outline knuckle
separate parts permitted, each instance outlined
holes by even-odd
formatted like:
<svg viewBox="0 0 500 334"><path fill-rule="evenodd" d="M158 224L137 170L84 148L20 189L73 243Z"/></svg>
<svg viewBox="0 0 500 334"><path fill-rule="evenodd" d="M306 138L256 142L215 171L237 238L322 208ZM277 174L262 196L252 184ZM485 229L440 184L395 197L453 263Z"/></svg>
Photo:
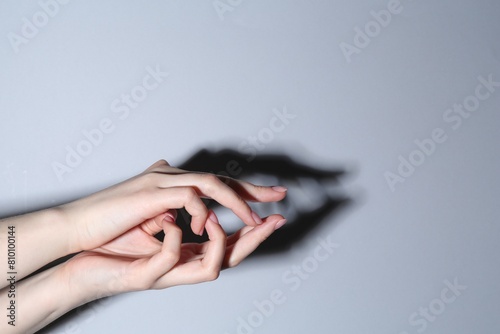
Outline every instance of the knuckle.
<svg viewBox="0 0 500 334"><path fill-rule="evenodd" d="M208 281L213 281L217 279L220 275L220 268L216 268L212 267L213 268L207 268L205 275L205 279Z"/></svg>
<svg viewBox="0 0 500 334"><path fill-rule="evenodd" d="M179 261L180 257L180 249L173 249L166 251L164 255L165 261L171 265L173 265L177 263Z"/></svg>
<svg viewBox="0 0 500 334"><path fill-rule="evenodd" d="M220 179L215 175L210 173L205 173L207 174L201 174L203 184L205 188L209 191L215 191L217 187L219 187L221 183Z"/></svg>
<svg viewBox="0 0 500 334"><path fill-rule="evenodd" d="M201 175L204 177L205 182L210 183L218 183L220 181L218 177L214 174L210 173L206 173Z"/></svg>
<svg viewBox="0 0 500 334"><path fill-rule="evenodd" d="M192 202L192 201L197 199L198 197L197 193L196 192L193 188L189 187L184 187L182 191L183 192L182 196L183 195L185 202Z"/></svg>
<svg viewBox="0 0 500 334"><path fill-rule="evenodd" d="M227 242L227 236L226 234L222 228L216 228L212 233L214 234L213 239L214 240L218 240L225 245Z"/></svg>
<svg viewBox="0 0 500 334"><path fill-rule="evenodd" d="M233 268L237 266L241 263L241 261L233 258L229 258L227 262L227 264L229 268Z"/></svg>

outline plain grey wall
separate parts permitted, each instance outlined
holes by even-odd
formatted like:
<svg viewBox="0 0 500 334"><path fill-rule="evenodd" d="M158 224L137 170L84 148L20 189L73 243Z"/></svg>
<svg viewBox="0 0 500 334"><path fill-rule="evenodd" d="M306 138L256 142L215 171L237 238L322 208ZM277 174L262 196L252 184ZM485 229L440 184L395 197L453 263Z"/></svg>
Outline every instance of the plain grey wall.
<svg viewBox="0 0 500 334"><path fill-rule="evenodd" d="M352 198L352 204L336 213L287 253L251 259L212 283L130 294L99 302L45 331L52 333L287 333L495 333L499 332L500 278L498 250L499 151L500 63L500 3L493 1L244 1L240 0L200 1L39 1L1 1L0 6L0 112L0 215L5 216L79 197L134 175L161 157L179 164L200 148L249 147L249 136L260 138L258 153L281 152L311 166L342 168L350 171L336 191ZM323 195L310 181L294 189L305 196L297 205L314 207ZM286 110L290 117L283 127L271 129L272 118ZM85 135L98 127L105 132L90 145ZM68 157L70 150L80 150L86 157ZM318 253L318 247L330 242L336 246ZM223 224L234 226L234 217L226 215ZM127 103L122 94L133 95Z"/></svg>

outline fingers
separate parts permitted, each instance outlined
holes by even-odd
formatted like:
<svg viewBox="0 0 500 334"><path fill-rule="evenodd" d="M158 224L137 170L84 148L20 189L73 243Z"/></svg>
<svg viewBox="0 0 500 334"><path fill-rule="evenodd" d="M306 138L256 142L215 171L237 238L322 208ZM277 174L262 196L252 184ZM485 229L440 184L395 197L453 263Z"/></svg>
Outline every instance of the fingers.
<svg viewBox="0 0 500 334"><path fill-rule="evenodd" d="M159 181L160 185L166 187L187 186L195 188L199 196L206 197L213 199L225 207L231 209L246 225L254 226L261 223L260 218L253 212L248 204L231 188L222 182L218 177L213 174L205 173L186 173L173 176L171 175L165 175L162 181ZM192 228L194 232L199 234L203 230L203 225L193 225Z"/></svg>
<svg viewBox="0 0 500 334"><path fill-rule="evenodd" d="M208 173L197 173L185 172L169 166L166 161L161 160L149 167L149 171L159 170L163 172L152 176L155 185L162 188L181 187L191 187L196 190L197 196L210 198L216 201L223 206L232 210L247 226L255 226L263 223L260 218L250 207L246 201L272 202L282 200L286 195L286 188L277 186L273 187L256 186L251 183ZM193 217L191 224L191 228L195 234L202 235L204 227L204 223L207 217L207 210L200 207L199 203L195 203L193 210L199 214ZM173 174L168 171L171 169L176 171Z"/></svg>
<svg viewBox="0 0 500 334"><path fill-rule="evenodd" d="M138 268L136 272L140 275L138 280L139 284L137 289L142 290L151 288L158 279L167 273L176 265L180 258L182 238L182 232L180 228L172 222L164 220L163 223L163 229L165 233L165 237L162 246L161 251L152 256L151 258L142 264L142 268Z"/></svg>
<svg viewBox="0 0 500 334"><path fill-rule="evenodd" d="M286 195L287 190L285 187L277 186L261 186L252 184L252 183L223 176L218 176L222 181L231 188L242 198L247 201L262 202L273 202L282 200Z"/></svg>
<svg viewBox="0 0 500 334"><path fill-rule="evenodd" d="M151 266L159 270L159 277L167 272L176 264L179 259L182 240L182 232L180 228L172 222L165 221L164 219L163 224L163 228L165 235L163 242L162 248L160 253L155 254L150 260Z"/></svg>
<svg viewBox="0 0 500 334"><path fill-rule="evenodd" d="M280 190L275 190L270 187L255 186L250 183L242 181L238 181L227 178L229 184L235 187L239 191L236 191L225 183L220 180L217 175L206 173L186 173L174 175L164 175L162 180L159 181L160 186L166 187L177 186L190 186L197 190L198 195L210 198L233 211L246 225L255 226L262 223L260 217L253 211L245 200L270 201L275 201L283 199L287 193L281 188L277 188ZM200 234L203 230L203 225L192 224L193 233ZM240 193L245 197L243 199Z"/></svg>
<svg viewBox="0 0 500 334"><path fill-rule="evenodd" d="M153 191L149 193L148 205L152 207L157 212L156 215L160 216L159 212L165 212L171 209L176 209L185 208L187 212L191 215L191 225L197 228L195 230L192 226L194 232L200 235L202 234L208 214L208 210L207 208L195 190L191 187L173 187L169 188L157 188Z"/></svg>
<svg viewBox="0 0 500 334"><path fill-rule="evenodd" d="M146 221L139 226L145 232L153 236L162 231L163 227L163 221L165 220L166 222L175 223L177 216L177 210L171 209L164 213L160 214L153 218Z"/></svg>
<svg viewBox="0 0 500 334"><path fill-rule="evenodd" d="M227 247L231 246L232 245L238 241L241 237L254 229L255 228L251 227L246 226L231 235L227 238ZM274 214L269 216L265 218L263 218L264 223L268 223L269 222L273 223L274 222L276 223L282 220L286 220L283 216L278 214ZM276 228L277 229L280 227Z"/></svg>
<svg viewBox="0 0 500 334"><path fill-rule="evenodd" d="M205 255L201 261L205 271L213 275L208 278L215 279L218 277L224 257L226 246L226 235L225 233L219 224L218 220L214 212L211 210L209 215L208 220L206 227L207 233L209 238L208 245L206 250Z"/></svg>
<svg viewBox="0 0 500 334"><path fill-rule="evenodd" d="M225 268L231 268L236 266L248 256L277 229L284 225L287 221L280 215L273 215L264 219L264 223L262 225L255 227L245 227L228 238L226 252L222 267Z"/></svg>
<svg viewBox="0 0 500 334"><path fill-rule="evenodd" d="M265 218L263 224L255 227L246 226L237 233L228 238L220 225L214 212L210 210L205 226L210 240L196 248L195 254L191 253L192 249L189 257L179 262L154 283L152 287L157 289L161 289L177 285L194 284L214 280L219 276L221 269L235 267L250 254L277 229L283 225L286 221L281 215L273 215ZM173 247L182 247L178 241ZM165 262L161 265L167 266L169 260L164 260ZM194 245L183 245L190 248ZM172 242L165 239L165 242Z"/></svg>
<svg viewBox="0 0 500 334"><path fill-rule="evenodd" d="M215 280L219 275L224 258L226 241L226 235L219 223L213 211L210 211L205 225L209 239L204 245L203 250L199 249L201 254L192 255L185 262L181 261L173 268L156 282L153 287L157 289L161 289L173 286L199 283L208 281ZM193 246L188 244L186 247Z"/></svg>

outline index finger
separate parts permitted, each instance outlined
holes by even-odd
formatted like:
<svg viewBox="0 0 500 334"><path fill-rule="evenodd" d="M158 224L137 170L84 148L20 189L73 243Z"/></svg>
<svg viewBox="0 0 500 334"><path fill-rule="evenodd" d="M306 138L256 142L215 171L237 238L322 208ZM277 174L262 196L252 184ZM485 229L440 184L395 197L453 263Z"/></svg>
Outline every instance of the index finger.
<svg viewBox="0 0 500 334"><path fill-rule="evenodd" d="M253 211L245 200L233 189L219 179L216 175L207 173L186 173L173 175L165 174L158 174L159 179L157 183L160 187L170 188L171 187L191 187L196 190L199 196L213 199L223 206L228 208L234 212L246 225L253 226L260 225L262 222L261 218ZM204 224L201 220L192 225L193 232L198 234L203 231Z"/></svg>

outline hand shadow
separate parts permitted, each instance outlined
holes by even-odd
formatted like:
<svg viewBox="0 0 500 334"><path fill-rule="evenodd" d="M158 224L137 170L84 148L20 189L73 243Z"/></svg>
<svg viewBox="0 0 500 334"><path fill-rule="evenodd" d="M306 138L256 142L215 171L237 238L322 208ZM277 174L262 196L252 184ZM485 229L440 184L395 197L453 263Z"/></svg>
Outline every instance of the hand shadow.
<svg viewBox="0 0 500 334"><path fill-rule="evenodd" d="M298 163L286 155L280 154L246 155L231 149L225 149L214 152L205 149L201 149L184 162L175 167L191 171L210 172L240 179L257 178L272 178L276 180L276 184L282 185L289 188L287 197L276 205L267 205L268 212L272 208L274 213L282 213L287 219L287 223L278 231L274 233L255 250L251 256L274 254L286 251L307 237L309 233L325 222L328 217L344 208L352 202L350 198L341 192L333 197L324 190L333 187L339 192L340 187L339 178L345 175L346 171L340 169L324 170ZM196 235L192 232L189 223L191 216L182 208L178 213L177 223L183 231L183 242L202 242L208 240L206 232L201 236ZM261 216L265 216L262 209L263 203L251 207ZM206 200L207 206L215 210L220 206L217 202ZM307 203L307 194L315 192L314 200ZM297 202L310 204L301 209L296 207ZM164 234L160 233L156 237L162 241ZM226 230L229 235L235 231Z"/></svg>
<svg viewBox="0 0 500 334"><path fill-rule="evenodd" d="M286 199L276 204L266 207L266 203L259 203L252 207L262 218L266 214L265 209L274 213L281 213L287 218L288 222L266 240L250 255L250 259L257 256L279 254L287 251L302 241L314 230L327 221L329 217L350 205L353 201L344 194L338 179L348 173L341 169L323 170L298 163L286 155L280 154L252 155L246 155L231 149L225 149L214 152L205 149L201 149L184 162L174 166L179 168L192 171L209 172L229 176L240 179L245 179L258 177L272 179L289 189ZM92 314L99 305L112 296L87 303L67 313L36 333L39 334L48 333L71 322L71 319L82 313ZM191 216L182 208L178 212L177 223L183 231L183 242L202 242L208 240L206 232L201 236L196 235L192 232L189 224ZM217 202L210 200L205 200L206 205L216 211L220 206ZM324 190L328 188L336 188L336 195L332 195ZM164 234L162 232L156 235L159 240L163 240ZM71 255L57 261L62 262L68 259ZM41 269L43 270L57 262L55 262ZM229 234L236 231L226 230ZM313 196L313 201L307 198Z"/></svg>

